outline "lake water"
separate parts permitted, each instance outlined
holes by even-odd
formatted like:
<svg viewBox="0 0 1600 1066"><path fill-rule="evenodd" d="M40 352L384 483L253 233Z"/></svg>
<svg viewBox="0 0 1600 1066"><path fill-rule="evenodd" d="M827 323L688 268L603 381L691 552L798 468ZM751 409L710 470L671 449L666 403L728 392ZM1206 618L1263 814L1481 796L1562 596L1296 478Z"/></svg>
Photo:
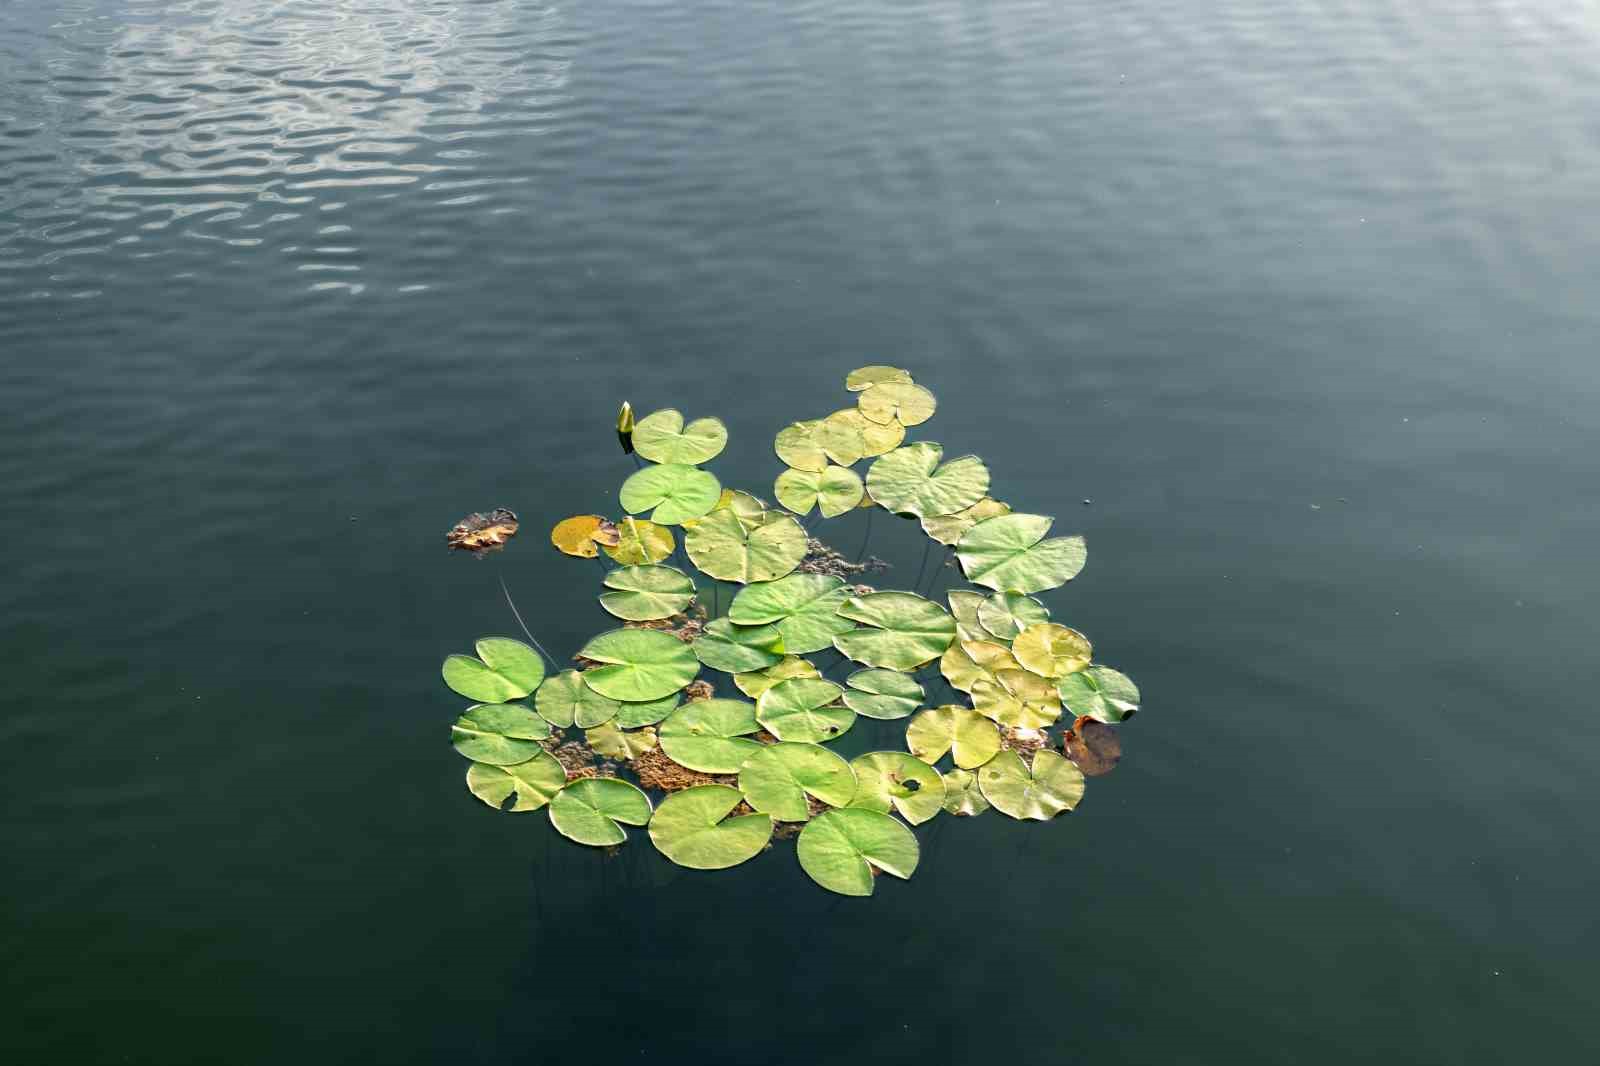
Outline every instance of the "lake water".
<svg viewBox="0 0 1600 1066"><path fill-rule="evenodd" d="M504 1063L568 1058L652 1063L1580 1063L1599 1059L1595 836L1600 333L1600 5L1549 0L699 2L14 0L0 5L0 521L5 543L1 978L7 1063ZM1000 495L1089 537L1089 568L1046 602L1141 684L1147 709L1123 729L1127 756L1070 817L1041 827L990 817L930 825L918 876L859 901L821 893L782 847L728 874L680 874L641 848L608 863L554 838L541 816L495 816L464 790L437 662L482 633L515 632L496 583L504 577L543 643L566 655L601 626L594 568L547 549L547 527L570 512L609 511L628 464L610 430L619 400L724 416L734 437L720 476L763 492L777 468L767 442L784 422L842 407L844 372L871 361L908 366L943 402L922 436L987 457ZM523 515L523 537L490 562L449 556L441 535L464 512L503 505ZM881 536L883 553L914 570L914 540Z"/></svg>

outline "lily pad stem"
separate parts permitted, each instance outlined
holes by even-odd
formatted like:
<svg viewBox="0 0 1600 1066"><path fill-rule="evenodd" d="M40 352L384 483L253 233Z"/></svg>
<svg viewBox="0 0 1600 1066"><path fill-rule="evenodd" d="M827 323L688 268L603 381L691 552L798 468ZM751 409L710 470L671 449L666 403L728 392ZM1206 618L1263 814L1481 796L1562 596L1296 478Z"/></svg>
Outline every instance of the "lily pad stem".
<svg viewBox="0 0 1600 1066"><path fill-rule="evenodd" d="M869 544L872 528L872 521L874 508L867 509L867 514L864 538L855 558L854 562L859 562L864 555Z"/></svg>
<svg viewBox="0 0 1600 1066"><path fill-rule="evenodd" d="M511 596L503 578L498 578L506 601L522 630L534 648L538 650L553 667L558 666L556 660L538 642L526 625Z"/></svg>

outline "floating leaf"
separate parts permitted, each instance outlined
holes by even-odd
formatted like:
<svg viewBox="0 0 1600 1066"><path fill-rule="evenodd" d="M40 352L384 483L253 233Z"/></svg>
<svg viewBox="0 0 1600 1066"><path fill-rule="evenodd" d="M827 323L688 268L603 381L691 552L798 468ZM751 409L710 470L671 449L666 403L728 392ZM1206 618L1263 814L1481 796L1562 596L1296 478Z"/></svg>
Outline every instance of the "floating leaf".
<svg viewBox="0 0 1600 1066"><path fill-rule="evenodd" d="M910 675L894 670L870 668L854 672L846 678L846 690L842 697L845 704L857 713L870 718L887 720L905 718L919 707L924 696L923 687Z"/></svg>
<svg viewBox="0 0 1600 1066"><path fill-rule="evenodd" d="M836 418L831 416L815 423L811 431L812 437L823 449L832 462L844 467L851 466L866 455L867 446L861 424L854 420Z"/></svg>
<svg viewBox="0 0 1600 1066"><path fill-rule="evenodd" d="M499 704L480 704L469 708L456 721L451 729L452 744L461 755L477 762L495 765L511 765L527 761L543 750L538 742L551 736L551 725L524 705L513 703Z"/></svg>
<svg viewBox="0 0 1600 1066"><path fill-rule="evenodd" d="M844 807L850 803L856 790L855 776L848 763L835 753L812 743L781 742L763 747L749 756L740 771L739 788L751 807L780 821L801 822L810 818L807 795L833 807Z"/></svg>
<svg viewBox="0 0 1600 1066"><path fill-rule="evenodd" d="M874 457L892 451L903 443L906 431L904 426L897 421L881 424L867 420L857 408L853 407L834 412L822 421L831 427L825 434L843 434L846 442L853 443L855 434L859 434L862 442L862 457Z"/></svg>
<svg viewBox="0 0 1600 1066"><path fill-rule="evenodd" d="M770 581L790 573L805 556L807 539L802 527L792 517L769 512L757 526L748 530L730 510L713 511L686 534L685 545L690 558L698 568L712 578L743 583Z"/></svg>
<svg viewBox="0 0 1600 1066"><path fill-rule="evenodd" d="M1048 749L1041 749L1035 753L1030 771L1016 751L1002 751L978 771L979 785L983 795L995 809L1016 819L1047 820L1076 806L1085 790L1083 774L1062 756Z"/></svg>
<svg viewBox="0 0 1600 1066"><path fill-rule="evenodd" d="M1049 612L1039 601L1019 593L998 592L982 602L978 609L978 622L990 637L1002 642L1010 642L1027 626L1048 621Z"/></svg>
<svg viewBox="0 0 1600 1066"><path fill-rule="evenodd" d="M551 754L541 750L536 756L523 762L504 766L473 761L465 774L469 790L484 803L498 810L525 812L543 808L567 783L565 770ZM506 800L514 795L516 801L509 807L505 806Z"/></svg>
<svg viewBox="0 0 1600 1066"><path fill-rule="evenodd" d="M890 382L911 383L913 379L909 372L900 368L884 365L868 365L852 371L846 377L846 388L852 392L860 392L877 384Z"/></svg>
<svg viewBox="0 0 1600 1066"><path fill-rule="evenodd" d="M962 706L948 705L919 712L908 725L906 733L907 746L911 753L926 763L932 764L950 752L957 767L967 769L982 766L1000 750L1000 736L994 722L973 710Z"/></svg>
<svg viewBox="0 0 1600 1066"><path fill-rule="evenodd" d="M586 671L582 677L590 688L613 699L640 702L663 698L680 690L699 673L699 664L689 647L672 635L655 630L623 628L603 633L590 640L579 653L580 657L604 664Z"/></svg>
<svg viewBox="0 0 1600 1066"><path fill-rule="evenodd" d="M821 471L827 467L829 460L827 451L815 436L821 420L796 421L778 432L775 438L774 449L779 458L788 466L795 469Z"/></svg>
<svg viewBox="0 0 1600 1066"><path fill-rule="evenodd" d="M1064 735L1063 744L1065 754L1085 776L1102 776L1111 772L1120 760L1122 753L1120 738L1114 727L1087 717L1080 717Z"/></svg>
<svg viewBox="0 0 1600 1066"><path fill-rule="evenodd" d="M978 610L986 598L983 594L968 590L951 590L947 594L951 612L957 623L958 637L959 641L980 640L989 640L991 636L982 626L978 618Z"/></svg>
<svg viewBox="0 0 1600 1066"><path fill-rule="evenodd" d="M545 673L544 660L533 648L509 638L490 637L481 639L474 644L479 658L456 654L448 656L443 662L442 677L449 688L466 698L487 704L503 703L525 697L537 688Z"/></svg>
<svg viewBox="0 0 1600 1066"><path fill-rule="evenodd" d="M1067 708L1076 716L1086 716L1106 723L1118 723L1132 716L1139 708L1140 694L1133 682L1120 672L1105 666L1090 666L1084 670L1063 676L1058 683L1059 695Z"/></svg>
<svg viewBox="0 0 1600 1066"><path fill-rule="evenodd" d="M936 399L931 391L913 383L892 381L874 384L858 394L858 407L868 420L879 423L897 421L908 427L917 425L930 419L936 410Z"/></svg>
<svg viewBox="0 0 1600 1066"><path fill-rule="evenodd" d="M741 692L753 699L757 698L770 687L780 681L798 677L820 677L819 670L808 660L792 655L787 655L776 664L763 670L740 673L734 676L734 683Z"/></svg>
<svg viewBox="0 0 1600 1066"><path fill-rule="evenodd" d="M760 724L780 740L815 743L832 740L847 731L854 722L855 713L848 708L834 704L842 692L840 686L822 679L798 678L779 682L763 692L757 701L757 716Z"/></svg>
<svg viewBox="0 0 1600 1066"><path fill-rule="evenodd" d="M632 729L654 724L662 720L679 705L679 693L674 693L661 699L639 702L619 702L614 721L619 728Z"/></svg>
<svg viewBox="0 0 1600 1066"><path fill-rule="evenodd" d="M1086 556L1085 542L1081 536L1044 538L1054 521L1050 517L1030 514L1006 514L983 520L971 528L957 544L956 554L969 581L998 591L1035 592L1060 586L1082 570Z"/></svg>
<svg viewBox="0 0 1600 1066"><path fill-rule="evenodd" d="M659 743L666 755L683 767L705 773L736 774L746 759L763 745L747 736L760 730L753 704L733 699L707 699L685 703L665 719L658 728Z"/></svg>
<svg viewBox="0 0 1600 1066"><path fill-rule="evenodd" d="M967 530L984 519L1012 512L1008 504L985 497L971 506L950 515L928 515L921 519L922 528L927 535L937 542L948 545L956 545Z"/></svg>
<svg viewBox="0 0 1600 1066"><path fill-rule="evenodd" d="M446 538L449 549L464 550L478 556L501 549L518 532L519 524L515 513L506 508L498 508L488 513L480 512L469 514L448 531Z"/></svg>
<svg viewBox="0 0 1600 1066"><path fill-rule="evenodd" d="M1010 650L1003 645L992 641L978 640L953 644L942 655L940 665L942 676L957 690L969 693L973 692L973 685L979 681L988 681L998 685L997 672L1003 670L1022 670Z"/></svg>
<svg viewBox="0 0 1600 1066"><path fill-rule="evenodd" d="M616 547L619 542L618 527L600 515L576 515L562 520L553 527L551 534L551 543L558 549L568 555L585 558L597 557L601 547Z"/></svg>
<svg viewBox="0 0 1600 1066"><path fill-rule="evenodd" d="M651 821L651 806L648 797L633 784L613 778L587 778L571 782L550 801L550 819L557 831L578 843L594 846L607 846L625 843L627 836L622 824L641 826Z"/></svg>
<svg viewBox="0 0 1600 1066"><path fill-rule="evenodd" d="M878 592L849 598L838 610L839 614L866 627L835 635L833 642L835 647L848 657L865 665L904 671L913 670L940 656L955 638L955 621L942 608L920 596L904 592Z"/></svg>
<svg viewBox="0 0 1600 1066"><path fill-rule="evenodd" d="M708 623L692 645L693 653L706 666L730 673L749 672L773 666L781 660L785 649L782 635L776 627L768 625L741 626L722 616Z"/></svg>
<svg viewBox="0 0 1600 1066"><path fill-rule="evenodd" d="M1054 722L1060 714L1058 698L1045 682L1035 687L1042 679L1024 671L999 671L996 676L998 681L981 680L974 682L971 693L974 706L977 712L1003 725L1015 728L1040 729Z"/></svg>
<svg viewBox="0 0 1600 1066"><path fill-rule="evenodd" d="M696 467L682 464L649 465L629 476L620 488L619 499L622 507L633 515L654 509L650 520L663 525L673 525L708 514L717 505L722 488L715 476Z"/></svg>
<svg viewBox="0 0 1600 1066"><path fill-rule="evenodd" d="M805 515L816 505L825 518L836 517L853 509L860 503L864 490L860 477L853 471L845 467L830 465L820 472L788 468L776 478L774 489L778 501L796 514Z"/></svg>
<svg viewBox="0 0 1600 1066"><path fill-rule="evenodd" d="M850 806L886 812L893 809L914 826L933 818L941 810L945 793L943 780L939 773L927 764L904 752L882 751L864 754L853 760L850 765L856 776L858 790Z"/></svg>
<svg viewBox="0 0 1600 1066"><path fill-rule="evenodd" d="M831 891L848 896L871 896L875 886L873 867L905 880L913 874L919 859L919 845L911 831L889 815L860 807L826 811L811 820L801 832L796 844L797 857L803 869L817 884Z"/></svg>
<svg viewBox="0 0 1600 1066"><path fill-rule="evenodd" d="M983 796L979 787L976 774L968 770L956 769L943 775L946 789L944 808L945 812L957 816L969 817L978 815L989 809L991 805Z"/></svg>
<svg viewBox="0 0 1600 1066"><path fill-rule="evenodd" d="M636 731L621 730L613 720L585 731L585 741L595 753L607 757L626 761L657 747L656 731L649 727Z"/></svg>
<svg viewBox="0 0 1600 1066"><path fill-rule="evenodd" d="M1028 626L1018 634L1012 644L1013 655L1025 669L1046 678L1059 678L1080 670L1089 665L1092 657L1090 641L1077 631L1055 623L1039 622Z"/></svg>
<svg viewBox="0 0 1600 1066"><path fill-rule="evenodd" d="M833 636L854 629L854 622L837 614L838 610L851 594L841 578L829 575L794 573L776 580L748 585L735 596L728 610L727 618L741 625L775 624L782 637L785 650L792 654L805 654L831 647Z"/></svg>
<svg viewBox="0 0 1600 1066"><path fill-rule="evenodd" d="M674 567L659 565L637 565L615 568L604 577L604 586L614 591L601 594L598 601L612 615L626 620L641 621L667 618L684 610L695 597L695 585L687 575Z"/></svg>
<svg viewBox="0 0 1600 1066"><path fill-rule="evenodd" d="M738 789L720 785L702 785L675 792L665 798L652 817L649 830L652 841L661 853L676 864L695 869L725 869L745 861L762 852L771 836L774 821L765 812L726 817L742 800Z"/></svg>
<svg viewBox="0 0 1600 1066"><path fill-rule="evenodd" d="M612 719L618 713L619 703L590 688L585 682L582 674L575 670L566 670L545 680L536 693L535 706L541 718L552 725L564 728L576 725L582 728L590 728Z"/></svg>
<svg viewBox="0 0 1600 1066"><path fill-rule="evenodd" d="M875 501L891 512L921 516L953 514L971 506L983 497L989 486L990 472L978 456L966 455L941 464L943 447L934 442L917 442L896 449L876 459L867 472L866 489Z"/></svg>
<svg viewBox="0 0 1600 1066"><path fill-rule="evenodd" d="M722 452L727 443L728 433L724 422L714 417L699 418L685 426L683 415L673 408L656 411L637 422L632 435L633 446L638 455L655 463L695 465L707 462Z"/></svg>
<svg viewBox="0 0 1600 1066"><path fill-rule="evenodd" d="M635 565L657 563L671 555L675 547L675 540L670 530L647 520L639 519L628 516L617 527L618 540L614 545L603 545L606 554L618 563Z"/></svg>
<svg viewBox="0 0 1600 1066"><path fill-rule="evenodd" d="M767 508L764 501L748 493L738 490L725 489L714 510L729 510L746 530L751 530L761 525L766 518ZM690 529L690 522L685 522L685 527Z"/></svg>

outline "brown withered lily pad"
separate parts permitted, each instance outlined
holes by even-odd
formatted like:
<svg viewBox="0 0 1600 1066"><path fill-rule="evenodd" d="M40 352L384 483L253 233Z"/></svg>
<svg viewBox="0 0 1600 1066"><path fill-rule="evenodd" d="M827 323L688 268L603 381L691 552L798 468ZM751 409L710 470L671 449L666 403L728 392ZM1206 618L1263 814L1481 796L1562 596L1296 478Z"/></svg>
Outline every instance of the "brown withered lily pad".
<svg viewBox="0 0 1600 1066"><path fill-rule="evenodd" d="M1114 727L1087 717L1078 717L1063 737L1063 751L1085 776L1101 776L1113 771L1122 755L1120 739Z"/></svg>
<svg viewBox="0 0 1600 1066"><path fill-rule="evenodd" d="M473 513L460 520L446 535L447 544L450 549L463 550L478 556L501 549L518 531L519 523L515 513L506 508L498 508L488 513Z"/></svg>

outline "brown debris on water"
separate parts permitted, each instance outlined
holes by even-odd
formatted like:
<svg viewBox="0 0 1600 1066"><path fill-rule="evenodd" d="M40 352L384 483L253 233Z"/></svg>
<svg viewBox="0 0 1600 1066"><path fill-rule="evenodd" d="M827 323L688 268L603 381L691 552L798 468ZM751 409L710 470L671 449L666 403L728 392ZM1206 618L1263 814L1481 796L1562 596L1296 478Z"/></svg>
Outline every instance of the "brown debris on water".
<svg viewBox="0 0 1600 1066"><path fill-rule="evenodd" d="M497 508L488 513L476 512L466 516L446 533L446 542L449 549L466 551L478 557L501 549L518 532L519 522L515 513L505 508Z"/></svg>
<svg viewBox="0 0 1600 1066"><path fill-rule="evenodd" d="M1085 776L1102 776L1111 772L1120 760L1122 753L1119 735L1114 727L1088 717L1078 717L1063 736L1063 752Z"/></svg>
<svg viewBox="0 0 1600 1066"><path fill-rule="evenodd" d="M708 618L705 608L697 603L693 603L686 611L663 619L653 620L624 622L624 628L647 629L669 633L685 643L691 643L702 634Z"/></svg>
<svg viewBox="0 0 1600 1066"><path fill-rule="evenodd" d="M1043 730L1014 727L999 725L1001 748L1015 752L1030 764L1033 754L1048 745L1048 734Z"/></svg>
<svg viewBox="0 0 1600 1066"><path fill-rule="evenodd" d="M714 688L710 682L705 680L696 680L687 685L683 690L683 702L687 703L702 700L714 699L715 693Z"/></svg>
<svg viewBox="0 0 1600 1066"><path fill-rule="evenodd" d="M888 569L890 564L872 555L860 562L854 562L821 540L808 538L806 555L796 568L796 572L828 575L846 579L854 575L870 572L880 572Z"/></svg>
<svg viewBox="0 0 1600 1066"><path fill-rule="evenodd" d="M544 746L557 760L563 767L569 780L600 776L614 776L614 771L610 774L603 774L593 751L583 741L569 741L557 744L553 741L546 741Z"/></svg>
<svg viewBox="0 0 1600 1066"><path fill-rule="evenodd" d="M682 766L671 759L659 747L637 755L632 763L632 768L642 788L668 792L674 792L701 785L719 784L737 788L737 775L715 775L698 772Z"/></svg>

